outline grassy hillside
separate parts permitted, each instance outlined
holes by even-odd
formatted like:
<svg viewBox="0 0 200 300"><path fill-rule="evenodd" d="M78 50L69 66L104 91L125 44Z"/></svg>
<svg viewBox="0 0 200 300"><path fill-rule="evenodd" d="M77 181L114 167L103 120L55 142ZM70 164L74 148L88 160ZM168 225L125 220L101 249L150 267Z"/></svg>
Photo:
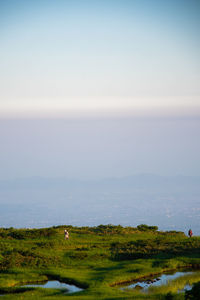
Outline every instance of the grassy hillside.
<svg viewBox="0 0 200 300"><path fill-rule="evenodd" d="M186 282L194 283L200 281L199 273L189 278L179 279L171 286L154 289L148 294L135 290L129 291L123 291L119 288L120 284L153 274L158 274L168 270L172 270L184 267L200 268L200 237L187 238L182 232L159 232L156 227L140 226L136 228L107 225L101 225L97 227L82 227L62 226L40 229L0 229L0 289L1 299L47 299L51 300L58 299L62 300L67 298L88 300L95 299L168 299L184 299L184 293L177 293L177 289L183 288ZM85 289L81 292L67 295L61 291L53 289L31 288L23 288L19 286L25 283L43 281L48 279L56 279L68 283L74 284ZM70 240L64 240L64 228L70 232Z"/></svg>

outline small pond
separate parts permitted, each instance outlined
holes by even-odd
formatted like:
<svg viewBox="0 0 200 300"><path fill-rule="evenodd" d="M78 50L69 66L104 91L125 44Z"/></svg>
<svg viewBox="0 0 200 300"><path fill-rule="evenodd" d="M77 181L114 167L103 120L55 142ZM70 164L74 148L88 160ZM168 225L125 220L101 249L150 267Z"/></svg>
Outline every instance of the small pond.
<svg viewBox="0 0 200 300"><path fill-rule="evenodd" d="M74 285L64 283L54 280L50 280L45 282L40 282L32 284L27 284L20 287L38 287L47 288L60 289L66 292L67 293L74 293L82 291L83 289L78 287Z"/></svg>
<svg viewBox="0 0 200 300"><path fill-rule="evenodd" d="M126 287L121 288L122 290L131 289L136 289L140 290L144 292L148 292L148 289L151 287L158 287L166 285L171 281L187 275L191 276L195 274L199 274L200 276L200 271L196 271L193 270L189 271L181 271L165 273L153 278L154 277L151 277L144 279L132 282L131 284L124 286ZM179 290L179 292L189 290L193 287L187 283L186 285L185 283L184 289Z"/></svg>

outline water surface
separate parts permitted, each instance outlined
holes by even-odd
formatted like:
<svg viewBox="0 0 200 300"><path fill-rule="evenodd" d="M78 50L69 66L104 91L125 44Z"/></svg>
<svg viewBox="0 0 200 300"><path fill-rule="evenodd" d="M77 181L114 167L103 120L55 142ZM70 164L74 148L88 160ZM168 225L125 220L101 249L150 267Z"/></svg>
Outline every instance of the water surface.
<svg viewBox="0 0 200 300"><path fill-rule="evenodd" d="M46 282L42 282L31 284L24 285L21 287L36 287L49 288L60 289L64 290L68 293L74 293L84 290L74 285L66 284L67 283L62 283L58 281L52 280L51 280Z"/></svg>
<svg viewBox="0 0 200 300"><path fill-rule="evenodd" d="M122 288L122 290L131 289L135 289L133 288L140 289L142 290L140 291L148 292L148 289L151 287L157 287L166 285L172 281L178 278L188 275L192 275L197 273L198 272L200 275L200 271L178 271L179 272L171 273L166 273L156 277L152 278L147 278L144 280L138 280L137 282L135 281L131 284L127 286ZM183 290L180 291L190 290L192 287L190 284L186 283Z"/></svg>

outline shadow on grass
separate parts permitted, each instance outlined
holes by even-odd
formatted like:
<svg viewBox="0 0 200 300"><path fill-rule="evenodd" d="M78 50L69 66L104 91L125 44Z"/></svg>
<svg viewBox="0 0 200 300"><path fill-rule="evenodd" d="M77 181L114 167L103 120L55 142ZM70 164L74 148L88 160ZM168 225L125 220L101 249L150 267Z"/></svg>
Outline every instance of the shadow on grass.
<svg viewBox="0 0 200 300"><path fill-rule="evenodd" d="M96 273L96 275L93 274L92 279L98 281L104 281L104 279L108 276L109 272L116 271L118 271L123 270L124 266L128 263L124 262L122 262L118 263L118 264L114 266L104 267L98 267L94 268L94 270Z"/></svg>
<svg viewBox="0 0 200 300"><path fill-rule="evenodd" d="M21 287L11 287L9 288L0 288L0 294L5 294L3 295L12 294L16 294L23 293L28 291L32 291L36 289L29 287L31 288Z"/></svg>

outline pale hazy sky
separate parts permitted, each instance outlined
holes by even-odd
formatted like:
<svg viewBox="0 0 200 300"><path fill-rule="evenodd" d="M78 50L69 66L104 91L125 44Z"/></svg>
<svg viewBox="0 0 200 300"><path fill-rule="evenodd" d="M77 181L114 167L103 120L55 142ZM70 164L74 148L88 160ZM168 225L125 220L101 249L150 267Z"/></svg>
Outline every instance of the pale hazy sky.
<svg viewBox="0 0 200 300"><path fill-rule="evenodd" d="M130 117L122 118L89 119L85 118L71 119L60 119L0 120L0 179L37 176L48 177L89 178L117 177L141 173L151 173L165 175L200 175L200 162L199 158L200 148L200 141L199 137L200 127L200 118L188 118L136 118Z"/></svg>
<svg viewBox="0 0 200 300"><path fill-rule="evenodd" d="M130 175L137 173L154 173L166 175L200 175L200 141L199 137L200 127L200 31L200 0L88 0L0 0L0 167L0 179L34 176L63 176L81 178L93 178Z"/></svg>
<svg viewBox="0 0 200 300"><path fill-rule="evenodd" d="M81 0L0 0L0 115L4 117L28 116L69 114L75 111L128 110L140 107L195 107L200 106L200 65L199 61L200 45L200 2L196 0L170 0L166 1L150 0L93 0L89 1Z"/></svg>

